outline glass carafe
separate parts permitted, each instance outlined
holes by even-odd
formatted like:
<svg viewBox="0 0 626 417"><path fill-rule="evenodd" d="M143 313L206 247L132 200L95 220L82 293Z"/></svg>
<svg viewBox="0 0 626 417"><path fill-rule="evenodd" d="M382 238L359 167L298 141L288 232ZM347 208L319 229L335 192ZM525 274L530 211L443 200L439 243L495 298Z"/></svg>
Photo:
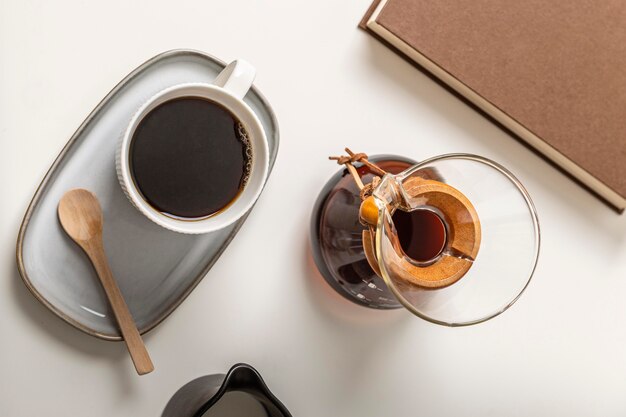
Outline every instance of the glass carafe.
<svg viewBox="0 0 626 417"><path fill-rule="evenodd" d="M353 163L355 169L344 170L331 179L321 194L314 210L311 227L313 254L319 270L327 282L345 297L365 306L382 309L405 307L413 313L432 322L452 326L466 325L481 322L500 314L516 301L526 287L534 271L539 251L539 229L536 212L527 191L511 173L499 164L479 156L464 154L449 154L414 163L404 158L387 156L370 158L383 172L372 173L368 165ZM349 172L355 170L363 183L371 183L366 193L359 189Z"/></svg>

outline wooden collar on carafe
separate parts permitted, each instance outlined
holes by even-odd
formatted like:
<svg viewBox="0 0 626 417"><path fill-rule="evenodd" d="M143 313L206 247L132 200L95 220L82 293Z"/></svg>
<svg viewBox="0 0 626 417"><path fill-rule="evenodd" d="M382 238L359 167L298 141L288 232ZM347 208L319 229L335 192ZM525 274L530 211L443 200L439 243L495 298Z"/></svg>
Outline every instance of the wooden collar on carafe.
<svg viewBox="0 0 626 417"><path fill-rule="evenodd" d="M458 189L439 181L414 176L406 179L403 185L406 194L413 198L422 197L428 201L428 205L438 211L447 226L447 242L443 252L434 262L424 265L409 261L403 251L396 236L391 236L393 248L397 255L397 260L386 267L395 279L407 284L430 289L443 288L456 282L468 272L477 256L481 240L480 220L475 209L469 200ZM359 211L360 221L368 228L362 231L363 249L369 264L376 274L382 277L376 254L375 243L376 228L378 223L379 209L372 194L386 172L378 166L369 161L365 153L355 153L346 147L347 156L328 157L347 168L360 190L361 203ZM376 175L369 184L364 184L353 164L357 162L364 164Z"/></svg>

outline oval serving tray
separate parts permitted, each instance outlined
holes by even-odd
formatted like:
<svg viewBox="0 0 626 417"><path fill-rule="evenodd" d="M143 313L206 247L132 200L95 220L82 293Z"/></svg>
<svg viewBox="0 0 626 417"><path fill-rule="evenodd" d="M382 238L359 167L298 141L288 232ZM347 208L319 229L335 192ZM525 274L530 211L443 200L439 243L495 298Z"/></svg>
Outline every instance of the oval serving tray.
<svg viewBox="0 0 626 417"><path fill-rule="evenodd" d="M105 219L104 243L112 271L141 333L151 330L175 310L207 273L238 231L245 217L224 230L202 235L185 235L165 230L141 215L124 196L116 177L114 154L121 133L134 111L155 93L169 86L186 82L211 82L226 64L202 52L188 50L174 50L157 55L140 66L123 79L98 105L77 130L52 165L36 192L27 210L19 232L17 244L17 265L24 283L37 299L63 320L88 334L107 340L122 340L95 273L86 256L62 231L56 212L59 199L68 189L82 187L95 192L101 203ZM243 99L258 116L266 132L270 153L270 172L276 157L279 141L277 121L271 107L254 86Z"/></svg>

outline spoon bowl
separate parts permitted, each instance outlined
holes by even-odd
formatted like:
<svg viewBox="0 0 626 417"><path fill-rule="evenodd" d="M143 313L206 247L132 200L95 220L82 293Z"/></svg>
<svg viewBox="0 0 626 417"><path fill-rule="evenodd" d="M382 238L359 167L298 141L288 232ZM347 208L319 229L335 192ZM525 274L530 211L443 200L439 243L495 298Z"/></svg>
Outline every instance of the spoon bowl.
<svg viewBox="0 0 626 417"><path fill-rule="evenodd" d="M58 215L62 226L67 234L77 243L89 240L96 237L101 236L103 227L103 217L101 208L96 196L90 191L83 189L76 189L65 193L59 203L58 210Z"/></svg>

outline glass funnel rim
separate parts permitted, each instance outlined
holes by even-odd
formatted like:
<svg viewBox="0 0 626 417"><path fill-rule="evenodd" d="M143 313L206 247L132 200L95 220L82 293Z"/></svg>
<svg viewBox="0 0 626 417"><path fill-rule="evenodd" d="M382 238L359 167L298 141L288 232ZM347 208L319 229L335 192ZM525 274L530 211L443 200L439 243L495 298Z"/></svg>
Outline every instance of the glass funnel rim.
<svg viewBox="0 0 626 417"><path fill-rule="evenodd" d="M482 317L472 320L455 322L440 320L429 316L421 312L406 299L395 286L391 279L383 262L379 262L382 278L399 302L413 314L432 323L449 327L463 327L482 323L498 316L510 308L522 295L530 283L536 271L540 250L540 227L536 208L527 190L519 180L507 168L492 160L478 155L467 153L448 153L426 159L394 176L401 181L425 166L432 163L444 160L452 160L456 159L473 161L487 165L502 174L513 183L524 199L532 220L534 232L534 255L532 261L532 267L524 285L516 295L507 303L500 308ZM382 233L376 233L375 245L377 254L382 253ZM383 215L379 215L377 229L382 231ZM380 207L384 207L384 203L375 197Z"/></svg>

